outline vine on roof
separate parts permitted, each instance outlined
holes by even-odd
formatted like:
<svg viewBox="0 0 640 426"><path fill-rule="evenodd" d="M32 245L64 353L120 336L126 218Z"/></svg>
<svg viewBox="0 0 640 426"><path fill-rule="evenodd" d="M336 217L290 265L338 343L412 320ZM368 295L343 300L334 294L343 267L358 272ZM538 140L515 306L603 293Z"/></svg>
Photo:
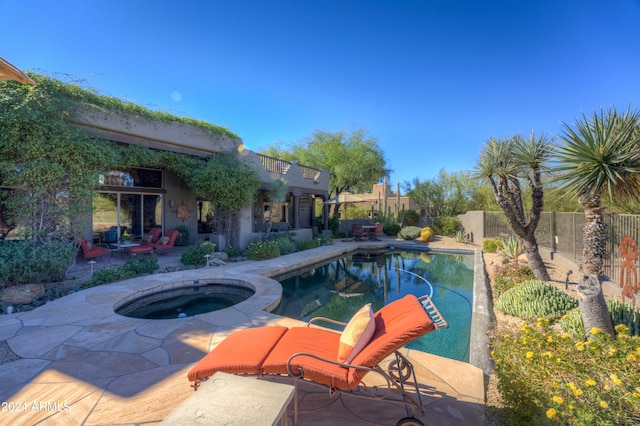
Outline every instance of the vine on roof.
<svg viewBox="0 0 640 426"><path fill-rule="evenodd" d="M25 238L36 240L63 240L87 227L79 218L91 218L91 206L87 201L98 187L98 176L112 170L140 167L159 168L172 171L185 180L196 195L212 202L221 210L236 211L250 204L259 185L257 174L238 159L230 154L219 154L206 158L165 151L160 151L137 145L123 145L107 140L90 137L79 126L69 123L79 102L89 102L93 105L164 121L178 121L195 125L194 121L148 110L132 103L95 94L92 90L34 73L28 75L38 84L34 87L4 80L0 80L0 188L4 188L0 203L0 219L24 229ZM222 128L201 121L199 126L219 133L221 128L231 137L238 137Z"/></svg>

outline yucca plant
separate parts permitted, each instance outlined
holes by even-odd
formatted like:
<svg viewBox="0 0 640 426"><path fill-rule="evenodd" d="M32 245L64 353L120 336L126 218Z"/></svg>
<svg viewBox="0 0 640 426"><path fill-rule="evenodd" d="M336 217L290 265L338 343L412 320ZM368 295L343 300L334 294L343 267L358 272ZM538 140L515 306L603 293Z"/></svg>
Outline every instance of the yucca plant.
<svg viewBox="0 0 640 426"><path fill-rule="evenodd" d="M612 108L589 117L585 115L572 126L563 123L565 133L561 138L562 144L557 150L557 166L553 169L558 175L556 179L560 184L559 190L573 192L585 211L583 262L580 266L581 275L577 289L581 295L579 299L583 322L587 330L597 327L612 336L614 331L602 290L601 275L605 257L607 236L601 197L606 193L610 199L624 200L636 198L640 190L640 113L627 109L622 115Z"/></svg>

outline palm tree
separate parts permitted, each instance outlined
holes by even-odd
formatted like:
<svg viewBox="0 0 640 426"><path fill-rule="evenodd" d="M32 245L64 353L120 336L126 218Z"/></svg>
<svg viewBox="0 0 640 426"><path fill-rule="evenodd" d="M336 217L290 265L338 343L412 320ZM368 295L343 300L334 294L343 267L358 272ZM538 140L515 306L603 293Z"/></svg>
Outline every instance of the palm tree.
<svg viewBox="0 0 640 426"><path fill-rule="evenodd" d="M544 185L542 181L542 175L546 170L545 163L552 157L554 140L546 136L536 137L533 131L527 139L519 135L504 139L491 138L482 150L476 167L475 176L488 181L491 185L496 201L500 207L512 231L522 240L529 266L537 279L546 281L550 279L544 263L540 255L535 233L539 221L543 206ZM522 187L523 183L529 186L532 199L531 207L528 213L524 210Z"/></svg>
<svg viewBox="0 0 640 426"><path fill-rule="evenodd" d="M577 289L580 295L579 304L584 325L588 333L594 326L613 336L614 331L602 290L601 275L605 255L606 239L606 228L601 200L602 194L608 194L609 198L619 201L626 199L637 198L640 191L640 142L639 113L628 109L622 114L618 114L614 107L588 118L585 114L572 126L563 123L564 135L559 138L564 144L557 149L557 165L552 169L560 174L554 179L559 183L559 189L571 192L576 195L585 213L583 259L579 269L580 274Z"/></svg>

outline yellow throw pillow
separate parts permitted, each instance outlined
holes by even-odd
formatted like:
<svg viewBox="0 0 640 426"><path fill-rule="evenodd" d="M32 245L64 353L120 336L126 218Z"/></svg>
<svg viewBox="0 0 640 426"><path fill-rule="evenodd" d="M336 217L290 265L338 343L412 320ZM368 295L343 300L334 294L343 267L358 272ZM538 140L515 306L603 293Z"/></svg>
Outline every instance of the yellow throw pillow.
<svg viewBox="0 0 640 426"><path fill-rule="evenodd" d="M337 362L350 363L357 355L369 342L375 331L375 324L374 315L370 304L366 304L353 316L345 328L340 337Z"/></svg>

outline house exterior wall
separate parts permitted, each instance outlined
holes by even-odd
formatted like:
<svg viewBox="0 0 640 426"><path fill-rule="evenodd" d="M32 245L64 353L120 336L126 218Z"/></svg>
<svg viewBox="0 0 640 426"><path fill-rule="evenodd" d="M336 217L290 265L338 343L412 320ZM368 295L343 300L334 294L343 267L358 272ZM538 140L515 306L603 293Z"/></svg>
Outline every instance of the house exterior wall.
<svg viewBox="0 0 640 426"><path fill-rule="evenodd" d="M254 170L262 183L262 189L268 189L272 181L281 178L287 182L291 199L298 197L295 204L299 205L300 197L328 197L329 173L277 159L265 161L265 157L248 150L237 151L242 143L241 139L230 133L218 134L202 128L178 122L168 123L121 113L111 112L89 106L82 106L78 115L74 117L74 124L80 126L91 136L113 141L144 146L155 149L205 157L222 152L234 154ZM193 244L199 239L208 237L222 251L228 243L220 236L209 234L198 234L197 212L198 204L196 197L189 189L181 187L180 180L176 174L164 170L163 227L165 231L183 225L189 230L189 244ZM253 206L248 206L239 213L239 248L244 248L254 239ZM191 214L189 218L184 219L177 216L178 206L183 204ZM314 219L304 216L300 222L300 227L311 227ZM311 210L305 207L304 214L309 215ZM277 167L268 169L273 162ZM90 235L91 229L86 231Z"/></svg>
<svg viewBox="0 0 640 426"><path fill-rule="evenodd" d="M181 188L179 177L175 173L164 171L166 195L163 198L163 209L164 215L163 219L164 227L164 231L172 229L183 225L189 230L189 239L188 244L194 244L198 239L197 216L197 200L195 195L188 189ZM178 207L183 203L190 214L190 218L184 219L177 217Z"/></svg>

